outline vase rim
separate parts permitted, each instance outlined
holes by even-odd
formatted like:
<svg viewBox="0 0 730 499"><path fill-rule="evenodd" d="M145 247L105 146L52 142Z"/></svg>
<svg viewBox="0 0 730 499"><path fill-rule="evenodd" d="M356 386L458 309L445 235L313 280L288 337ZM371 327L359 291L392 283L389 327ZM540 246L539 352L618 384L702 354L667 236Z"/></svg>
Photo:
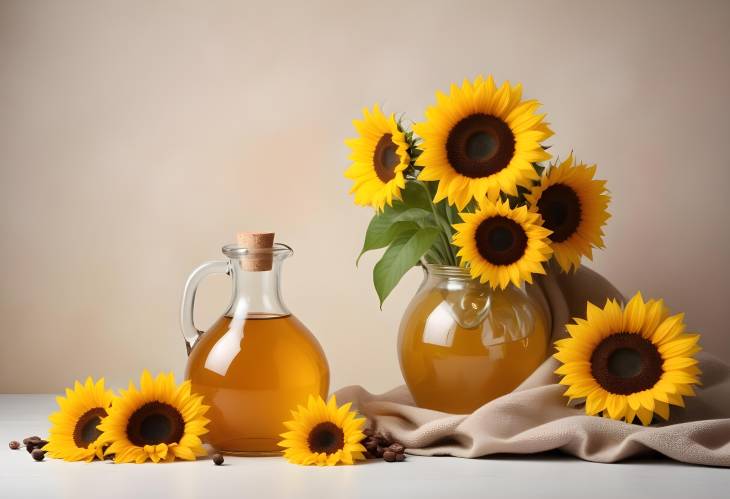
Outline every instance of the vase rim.
<svg viewBox="0 0 730 499"><path fill-rule="evenodd" d="M432 264L425 264L427 272L432 275L437 276L471 280L473 279L468 269L458 266L438 264Z"/></svg>

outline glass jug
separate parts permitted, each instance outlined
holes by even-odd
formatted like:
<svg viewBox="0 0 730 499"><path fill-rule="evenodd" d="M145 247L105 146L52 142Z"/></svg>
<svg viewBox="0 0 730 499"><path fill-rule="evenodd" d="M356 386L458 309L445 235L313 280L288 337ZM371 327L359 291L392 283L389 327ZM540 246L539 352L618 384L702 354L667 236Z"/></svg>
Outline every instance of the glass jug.
<svg viewBox="0 0 730 499"><path fill-rule="evenodd" d="M234 244L221 248L227 260L207 262L192 272L185 285L181 310L181 325L189 355L185 376L191 380L193 391L204 396L205 404L209 405L209 433L202 438L220 452L242 455L279 454L279 434L286 431L281 423L291 418L290 410L306 402L309 395L327 396L329 385L329 367L321 346L309 330L290 312L282 301L280 289L280 274L282 261L293 254L291 247L278 243L268 248L249 248ZM216 273L230 275L233 285L232 300L226 312L205 332L198 331L193 322L193 309L196 290L203 277ZM262 261L269 263L263 269L258 264Z"/></svg>

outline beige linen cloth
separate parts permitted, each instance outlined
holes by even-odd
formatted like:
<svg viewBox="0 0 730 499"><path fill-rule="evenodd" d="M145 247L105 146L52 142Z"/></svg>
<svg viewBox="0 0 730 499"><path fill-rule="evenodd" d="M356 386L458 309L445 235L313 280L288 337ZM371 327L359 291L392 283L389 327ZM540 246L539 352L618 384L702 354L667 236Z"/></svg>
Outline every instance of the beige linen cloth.
<svg viewBox="0 0 730 499"><path fill-rule="evenodd" d="M445 455L469 458L499 453L531 454L556 449L586 460L598 462L615 462L629 457L661 454L675 460L695 464L730 467L730 367L708 354L700 352L701 382L696 397L685 397L686 408L671 406L669 422L646 427L594 416L586 416L582 407L568 407L562 394L566 388L557 384L559 378L553 372L559 364L550 357L514 391L490 402L469 415L454 415L416 407L406 387L402 386L381 395L373 395L358 386L344 387L336 393L339 403L349 401L379 429L405 445L411 454L434 456ZM621 294L605 279L583 266L576 274L553 274L540 279L539 286L550 307L553 339L566 336L564 325L573 317L585 317L586 301L602 306L607 298L621 298Z"/></svg>

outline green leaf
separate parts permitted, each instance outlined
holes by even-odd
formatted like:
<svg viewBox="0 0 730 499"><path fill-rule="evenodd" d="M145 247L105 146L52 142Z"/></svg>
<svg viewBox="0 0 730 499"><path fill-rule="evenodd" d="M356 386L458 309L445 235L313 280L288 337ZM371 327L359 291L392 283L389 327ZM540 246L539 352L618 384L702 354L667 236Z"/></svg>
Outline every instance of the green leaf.
<svg viewBox="0 0 730 499"><path fill-rule="evenodd" d="M402 196L402 201L394 201L393 208L397 210L401 210L405 208L419 208L427 211L431 211L431 200L425 188L414 181L406 182L405 190L404 188L401 194Z"/></svg>
<svg viewBox="0 0 730 499"><path fill-rule="evenodd" d="M414 232L407 232L397 237L390 245L373 269L373 281L382 307L384 301L408 270L418 263L420 259L431 247L439 236L439 229L435 227L423 227Z"/></svg>
<svg viewBox="0 0 730 499"><path fill-rule="evenodd" d="M371 221L368 227L363 247L356 261L357 266L360 259L365 252L376 249L382 248L387 246L397 237L406 232L414 232L420 228L419 224L407 218L401 220L395 219L391 219L381 216L375 216ZM404 212L402 215L408 212Z"/></svg>
<svg viewBox="0 0 730 499"><path fill-rule="evenodd" d="M406 229L416 229L420 226L436 225L431 211L416 207L411 206L399 201L391 207L386 206L384 212L374 215L367 229L364 244L356 262L356 266L363 254L368 251L385 247L389 244ZM411 222L406 224L402 222Z"/></svg>

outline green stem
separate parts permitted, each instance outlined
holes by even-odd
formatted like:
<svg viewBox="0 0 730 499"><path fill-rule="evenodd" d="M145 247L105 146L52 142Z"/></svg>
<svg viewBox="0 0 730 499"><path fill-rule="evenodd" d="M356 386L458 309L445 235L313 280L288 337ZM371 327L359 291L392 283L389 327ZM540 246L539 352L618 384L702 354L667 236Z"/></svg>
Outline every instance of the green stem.
<svg viewBox="0 0 730 499"><path fill-rule="evenodd" d="M435 258L435 262L430 262L433 263L442 263L445 261L445 257L443 252L439 245L434 245L429 249L428 254L430 254L432 258Z"/></svg>
<svg viewBox="0 0 730 499"><path fill-rule="evenodd" d="M455 216L459 213L456 209L450 205L447 204L445 208L447 220L451 229L450 235L451 233L450 239L453 239L453 234L456 232L453 226L455 222ZM455 266L458 266L458 259L456 255L457 251L454 245L450 244L451 253L453 262Z"/></svg>
<svg viewBox="0 0 730 499"><path fill-rule="evenodd" d="M426 196L433 215L434 220L440 227L439 233L441 241L442 251L438 251L441 257L441 262L447 265L451 262L448 256L451 252L448 243L444 230L443 222L436 209L436 207L433 203L433 198L431 192L426 184L417 180L416 183L421 186L426 193Z"/></svg>
<svg viewBox="0 0 730 499"><path fill-rule="evenodd" d="M448 261L448 263L455 266L456 264L455 257L450 243L449 238L446 234L442 233L444 243L447 249Z"/></svg>
<svg viewBox="0 0 730 499"><path fill-rule="evenodd" d="M441 204L443 209L444 215L444 219L446 226L446 232L447 246L449 250L449 254L452 265L458 266L455 247L451 242L454 233L453 224L453 208L446 201L442 201Z"/></svg>
<svg viewBox="0 0 730 499"><path fill-rule="evenodd" d="M436 223L440 225L441 229L439 232L444 252L440 252L443 259L443 263L446 264L456 265L455 257L450 242L451 229L449 223L437 212L431 192L427 185L420 181L416 180L416 183L420 185L425 191L429 200L430 207L435 219Z"/></svg>
<svg viewBox="0 0 730 499"><path fill-rule="evenodd" d="M428 264L429 263L439 263L443 261L443 257L433 248L427 251L425 255Z"/></svg>

